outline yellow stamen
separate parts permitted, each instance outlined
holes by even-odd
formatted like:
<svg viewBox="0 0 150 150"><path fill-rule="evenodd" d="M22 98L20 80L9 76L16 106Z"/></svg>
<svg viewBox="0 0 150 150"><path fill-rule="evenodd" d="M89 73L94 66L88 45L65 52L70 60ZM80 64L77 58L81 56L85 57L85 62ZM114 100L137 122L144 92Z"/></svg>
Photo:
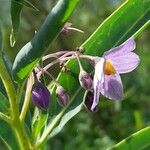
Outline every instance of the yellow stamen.
<svg viewBox="0 0 150 150"><path fill-rule="evenodd" d="M106 60L105 65L105 74L108 75L114 75L116 72L116 70L109 60Z"/></svg>

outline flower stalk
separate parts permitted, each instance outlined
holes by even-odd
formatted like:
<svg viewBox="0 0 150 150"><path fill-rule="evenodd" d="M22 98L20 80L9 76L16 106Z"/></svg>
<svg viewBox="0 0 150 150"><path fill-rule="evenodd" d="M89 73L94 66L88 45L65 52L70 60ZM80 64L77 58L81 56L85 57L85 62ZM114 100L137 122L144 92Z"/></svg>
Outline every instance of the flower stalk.
<svg viewBox="0 0 150 150"><path fill-rule="evenodd" d="M47 65L43 68L42 67L43 71L49 70L48 69L50 68L54 65L61 62L65 62L72 59L77 59L76 52L69 52L63 55L57 59L53 61ZM93 62L94 58L94 56L85 55L81 55L80 53L80 58L83 59L87 60L91 62ZM41 71L39 72L38 72L37 76L38 80L42 74L42 71Z"/></svg>

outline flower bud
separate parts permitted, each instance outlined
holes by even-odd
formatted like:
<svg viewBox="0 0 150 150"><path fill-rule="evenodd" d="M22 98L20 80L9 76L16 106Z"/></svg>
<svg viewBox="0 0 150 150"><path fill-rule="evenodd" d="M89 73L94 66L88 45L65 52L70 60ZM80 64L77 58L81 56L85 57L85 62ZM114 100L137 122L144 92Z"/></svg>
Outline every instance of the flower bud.
<svg viewBox="0 0 150 150"><path fill-rule="evenodd" d="M87 90L92 89L93 85L93 82L89 74L83 70L81 70L79 74L79 79L80 85L85 89L89 89Z"/></svg>
<svg viewBox="0 0 150 150"><path fill-rule="evenodd" d="M86 108L90 111L92 111L91 109L93 102L94 97L94 93L90 92L88 92L85 99L85 104ZM95 112L99 111L98 110L98 107L96 106L93 111Z"/></svg>
<svg viewBox="0 0 150 150"><path fill-rule="evenodd" d="M56 96L59 104L63 107L67 105L69 101L69 96L67 92L66 92L62 86L58 86L56 90Z"/></svg>
<svg viewBox="0 0 150 150"><path fill-rule="evenodd" d="M42 83L38 82L39 83L35 83L33 86L33 87L32 91L31 96L33 102L38 108L42 110L46 110L49 106L51 98L51 95L49 91Z"/></svg>

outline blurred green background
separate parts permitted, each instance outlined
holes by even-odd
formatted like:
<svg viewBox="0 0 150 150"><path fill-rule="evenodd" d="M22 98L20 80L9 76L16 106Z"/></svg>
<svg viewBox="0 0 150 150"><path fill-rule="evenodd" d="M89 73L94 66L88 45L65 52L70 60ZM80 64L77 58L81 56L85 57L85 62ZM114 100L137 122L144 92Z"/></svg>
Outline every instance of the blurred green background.
<svg viewBox="0 0 150 150"><path fill-rule="evenodd" d="M141 60L139 67L131 73L123 75L122 76L123 83L124 87L124 100L120 102L112 101L107 99L102 96L98 112L92 113L85 109L81 112L67 124L60 134L50 141L47 149L58 150L62 149L63 150L98 150L104 150L118 142L136 131L150 125L150 58L149 60L150 52L150 26L141 33L136 40L137 46L136 51L139 55ZM125 1L123 0L81 0L77 8L72 16L69 21L74 25L72 26L80 29L84 31L84 34L76 32L71 32L67 35L60 35L55 41L49 49L49 52L61 50L71 49L72 50L80 46L107 17L117 8ZM11 31L10 12L10 0L0 0L0 23L2 27L3 37L3 47L12 62L13 62L18 50L31 39L35 32L39 27L51 8L56 4L56 0L30 0L40 11L35 11L29 8L25 7L24 8L21 15L21 23L18 35L18 38L15 47L10 47L9 40L9 35ZM52 71L57 76L56 66ZM2 143L0 149L3 149L3 145Z"/></svg>

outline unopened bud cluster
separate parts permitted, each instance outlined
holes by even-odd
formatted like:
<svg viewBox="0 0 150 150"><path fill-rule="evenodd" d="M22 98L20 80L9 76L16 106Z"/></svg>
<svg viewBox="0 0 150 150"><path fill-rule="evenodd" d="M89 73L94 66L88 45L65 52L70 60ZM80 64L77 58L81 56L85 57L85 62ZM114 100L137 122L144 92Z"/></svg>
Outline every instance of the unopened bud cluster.
<svg viewBox="0 0 150 150"><path fill-rule="evenodd" d="M44 110L48 109L49 106L51 101L51 96L50 92L47 88L47 87L42 84L43 83L38 82L34 84L33 87L31 95L32 103L33 101L34 105L38 107L39 109ZM57 100L60 106L64 107L68 104L69 100L69 96L66 90L63 90L65 89L61 86L57 86L56 93Z"/></svg>
<svg viewBox="0 0 150 150"><path fill-rule="evenodd" d="M57 60L56 62L56 60L48 64L42 68L38 67L41 65L39 65L35 71L35 76L37 79L37 81L41 80L40 79L42 74L45 73L49 75L56 85L56 95L57 101L60 106L64 107L68 104L69 100L69 95L65 89L59 84L47 70L56 63L65 64L65 62L73 58L78 60L80 68L79 76L79 82L82 88L86 89L84 90L92 91L93 89L93 81L89 73L88 73L83 69L79 59L80 56L80 58L88 60L92 65L95 64L95 57L88 55L82 55L82 51L80 51L76 49L76 51L62 51L47 55L42 58L42 61L44 61L47 59L56 58ZM39 82L37 82L33 86L31 97L33 102L39 109L44 110L48 109L51 102L51 96L50 92L45 85ZM72 24L70 23L66 23L63 28L61 32L62 33L68 33L70 29L71 30L77 31L82 33L84 32L76 28L71 27ZM89 107L90 104L86 103L88 109ZM90 101L89 99L89 103L91 103ZM80 49L84 50L81 48L80 48Z"/></svg>

